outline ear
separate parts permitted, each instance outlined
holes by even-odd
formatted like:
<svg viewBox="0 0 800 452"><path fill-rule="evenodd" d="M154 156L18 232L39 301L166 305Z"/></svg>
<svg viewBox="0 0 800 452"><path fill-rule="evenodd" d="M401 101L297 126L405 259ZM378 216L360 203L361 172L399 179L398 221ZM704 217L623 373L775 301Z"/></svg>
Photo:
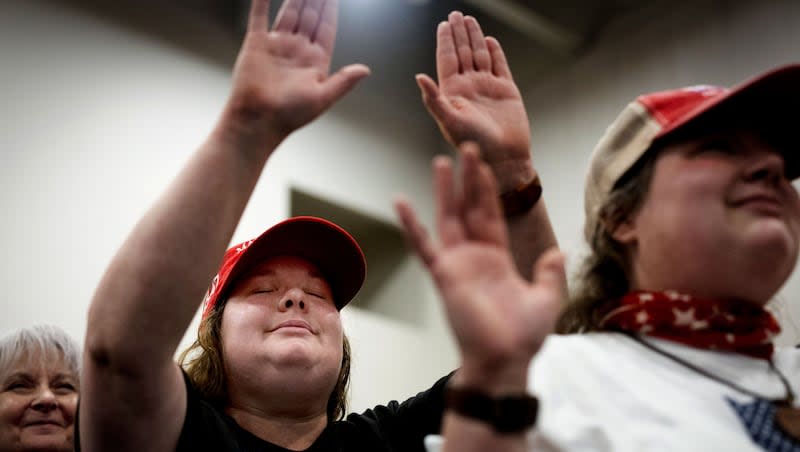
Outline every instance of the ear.
<svg viewBox="0 0 800 452"><path fill-rule="evenodd" d="M638 231L636 225L636 215L619 223L611 232L611 237L619 243L627 245L635 243L638 237Z"/></svg>

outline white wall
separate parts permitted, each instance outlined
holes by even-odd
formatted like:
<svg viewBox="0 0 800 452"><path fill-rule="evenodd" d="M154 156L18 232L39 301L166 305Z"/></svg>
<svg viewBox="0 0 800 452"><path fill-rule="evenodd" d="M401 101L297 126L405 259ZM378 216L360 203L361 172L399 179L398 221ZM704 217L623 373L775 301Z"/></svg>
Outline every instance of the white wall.
<svg viewBox="0 0 800 452"><path fill-rule="evenodd" d="M597 140L623 107L641 93L697 84L731 85L777 65L800 60L800 3L792 0L744 1L722 1L700 0L691 2L672 2L672 11L658 11L655 19L649 11L637 19L648 21L644 27L637 26L630 31L637 18L618 23L604 34L596 48L565 71L536 86L525 86L523 91L530 108L533 134L533 158L544 180L545 195L560 244L568 252L572 266L577 264L585 251L582 238L583 208L583 180L588 164L589 154ZM779 339L787 343L799 343L797 326L800 317L800 278L796 273L780 294L775 308L781 313L785 334ZM788 301L794 301L794 313L789 313Z"/></svg>
<svg viewBox="0 0 800 452"><path fill-rule="evenodd" d="M227 95L230 72L156 40L81 12L39 0L5 0L0 3L0 206L3 220L0 237L3 258L0 283L4 288L0 332L37 323L57 323L82 342L88 304L102 271L133 226L208 133ZM404 191L413 198L424 216L430 213L429 157L418 149L437 146L408 133L407 141L387 140L332 113L288 139L268 165L233 240L240 241L252 237L288 214L289 186L296 185L393 222L391 194ZM427 294L425 324L412 326L354 309L343 316L353 344L355 359L352 384L352 408L359 410L393 398L403 398L427 387L457 363L429 282L414 261L408 261L409 271L417 271ZM195 334L196 322L189 330L183 344Z"/></svg>

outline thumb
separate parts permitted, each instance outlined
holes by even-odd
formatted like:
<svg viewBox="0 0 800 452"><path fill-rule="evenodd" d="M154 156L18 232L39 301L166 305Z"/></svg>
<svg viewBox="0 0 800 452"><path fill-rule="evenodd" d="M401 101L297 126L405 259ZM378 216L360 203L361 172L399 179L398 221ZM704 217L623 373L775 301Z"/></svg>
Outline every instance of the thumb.
<svg viewBox="0 0 800 452"><path fill-rule="evenodd" d="M344 67L332 75L324 82L323 86L324 98L331 104L345 95L354 88L356 84L366 77L371 73L370 69L366 66L362 64L353 64Z"/></svg>
<svg viewBox="0 0 800 452"><path fill-rule="evenodd" d="M566 296L567 290L567 283L565 267L565 256L558 248L552 247L540 256L535 265L532 279L534 284L550 290L554 290L560 295L558 299L562 299Z"/></svg>
<svg viewBox="0 0 800 452"><path fill-rule="evenodd" d="M441 100L439 89L435 81L427 75L423 74L418 74L416 77L416 81L421 92L423 103L429 112L435 119L440 120L444 118L448 113L446 107L448 106Z"/></svg>

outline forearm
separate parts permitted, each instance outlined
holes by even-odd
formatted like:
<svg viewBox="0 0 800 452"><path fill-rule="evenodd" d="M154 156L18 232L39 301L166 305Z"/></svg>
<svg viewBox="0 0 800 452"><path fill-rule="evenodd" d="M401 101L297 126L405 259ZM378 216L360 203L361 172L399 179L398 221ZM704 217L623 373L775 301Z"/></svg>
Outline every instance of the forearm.
<svg viewBox="0 0 800 452"><path fill-rule="evenodd" d="M510 249L518 272L525 278L530 280L532 276L532 270L537 259L547 250L558 245L552 228L543 195L530 210L521 214L506 217L507 230L509 235ZM530 159L501 163L496 163L492 166L494 174L498 181L498 195L512 190L535 179L538 175L530 160Z"/></svg>
<svg viewBox="0 0 800 452"><path fill-rule="evenodd" d="M552 228L544 200L542 197L532 209L523 214L506 219L511 251L517 269L524 278L531 280L534 265L538 258L547 250L558 245Z"/></svg>
<svg viewBox="0 0 800 452"><path fill-rule="evenodd" d="M105 365L117 368L127 373L159 362L168 363L193 316L229 242L267 158L282 139L278 134L247 129L246 123L227 110L211 135L190 159L168 189L135 227L112 261L97 289L90 308L86 342L88 357L102 359Z"/></svg>

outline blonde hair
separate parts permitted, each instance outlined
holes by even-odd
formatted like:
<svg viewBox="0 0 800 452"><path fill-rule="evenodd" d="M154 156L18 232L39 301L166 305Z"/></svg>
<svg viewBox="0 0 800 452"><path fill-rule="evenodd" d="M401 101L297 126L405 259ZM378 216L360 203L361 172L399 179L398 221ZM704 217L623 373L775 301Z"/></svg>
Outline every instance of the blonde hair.
<svg viewBox="0 0 800 452"><path fill-rule="evenodd" d="M558 333L566 334L596 331L600 329L600 321L614 303L630 290L629 271L630 262L625 247L612 237L612 232L640 208L647 194L658 152L652 149L616 183L598 212L598 220L593 231L587 231L590 253L584 260L578 273L576 287L567 306L560 316L556 329Z"/></svg>

